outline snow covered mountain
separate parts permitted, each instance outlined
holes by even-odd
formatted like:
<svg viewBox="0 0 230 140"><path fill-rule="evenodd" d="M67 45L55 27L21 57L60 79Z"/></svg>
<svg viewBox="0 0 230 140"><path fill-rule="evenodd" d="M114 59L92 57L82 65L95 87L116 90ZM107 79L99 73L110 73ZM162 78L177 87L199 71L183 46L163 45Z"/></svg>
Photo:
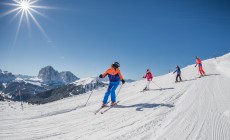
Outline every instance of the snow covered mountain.
<svg viewBox="0 0 230 140"><path fill-rule="evenodd" d="M150 86L151 90L144 92L140 92L146 84L146 80L141 80L123 85L117 97L119 104L104 114L99 113L95 116L94 113L100 107L106 88L101 88L97 90L76 96L72 96L58 101L42 105L32 105L24 104L24 110L22 111L19 102L0 102L0 131L1 129L0 138L2 139L19 140L32 139L36 140L40 139L47 140L53 139L58 140L71 140L148 140L229 140L230 136L230 90L229 86L230 80L230 53L223 56L203 61L203 67L207 75L199 79L197 69L192 65L182 69L182 76L183 82L175 83L175 76L171 73L154 78ZM87 106L84 106L87 100L88 100Z"/></svg>
<svg viewBox="0 0 230 140"><path fill-rule="evenodd" d="M8 95L11 99L16 101L20 101L20 100L19 96L17 96L19 88L20 90L24 101L28 100L34 96L33 94L41 93L57 88L59 88L66 85L66 84L70 83L79 79L75 75L68 71L60 73L50 66L49 66L42 68L39 72L38 76L17 75L15 76L8 72L2 72L1 70L0 77L0 81L3 81L8 83L2 83L0 82L0 92L2 92Z"/></svg>
<svg viewBox="0 0 230 140"><path fill-rule="evenodd" d="M69 71L62 71L64 72L60 72L60 76L61 76L63 82L65 83L69 83L73 82L77 80L79 80L79 78L74 75L74 74Z"/></svg>
<svg viewBox="0 0 230 140"><path fill-rule="evenodd" d="M63 81L58 71L54 70L55 69L51 66L47 66L43 68L39 71L38 78L43 80L44 83L62 83Z"/></svg>
<svg viewBox="0 0 230 140"><path fill-rule="evenodd" d="M48 103L62 99L68 97L81 94L98 89L105 86L105 84L101 82L96 78L88 77L89 78L85 78L78 80L75 81L75 82L62 86L58 88L53 89L43 92L33 95L30 99L26 100L28 103L37 104L43 104Z"/></svg>
<svg viewBox="0 0 230 140"><path fill-rule="evenodd" d="M0 68L0 83L5 83L13 81L15 79L16 79L15 75L14 75L11 73L7 71L2 71Z"/></svg>
<svg viewBox="0 0 230 140"><path fill-rule="evenodd" d="M59 72L55 70L52 66L47 66L43 68L39 71L38 78L41 79L43 83L51 84L54 83L70 83L75 81L79 79L79 78L74 75L74 74L69 71L64 71L59 73Z"/></svg>

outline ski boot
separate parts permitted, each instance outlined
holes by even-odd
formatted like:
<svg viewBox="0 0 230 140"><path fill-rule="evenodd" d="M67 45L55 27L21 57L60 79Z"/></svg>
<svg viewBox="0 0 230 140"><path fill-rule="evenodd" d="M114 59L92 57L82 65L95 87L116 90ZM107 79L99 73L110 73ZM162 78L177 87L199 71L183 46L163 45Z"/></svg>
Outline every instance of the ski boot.
<svg viewBox="0 0 230 140"><path fill-rule="evenodd" d="M114 106L118 104L116 102L112 102L110 106Z"/></svg>

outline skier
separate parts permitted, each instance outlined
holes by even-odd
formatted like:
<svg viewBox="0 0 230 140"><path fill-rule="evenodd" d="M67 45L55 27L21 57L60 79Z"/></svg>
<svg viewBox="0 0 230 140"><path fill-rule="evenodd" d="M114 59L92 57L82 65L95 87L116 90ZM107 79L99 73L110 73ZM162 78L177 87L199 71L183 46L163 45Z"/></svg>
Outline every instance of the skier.
<svg viewBox="0 0 230 140"><path fill-rule="evenodd" d="M142 77L144 78L147 78L147 82L145 88L144 87L143 91L151 89L149 88L150 82L151 82L153 77L149 69L146 70L146 75Z"/></svg>
<svg viewBox="0 0 230 140"><path fill-rule="evenodd" d="M106 107L107 105L107 101L110 94L111 94L111 106L117 105L116 104L116 98L115 91L117 88L121 80L123 85L125 82L125 80L123 78L121 73L120 72L120 68L119 70L120 64L118 62L114 62L109 69L104 72L104 73L99 75L100 78L103 78L108 75L109 79L110 82L107 90L104 96L103 103L101 107Z"/></svg>
<svg viewBox="0 0 230 140"><path fill-rule="evenodd" d="M199 59L196 55L196 63L195 68L198 64L198 69L200 73L200 77L205 76L205 73L202 66L202 61L201 63L200 57Z"/></svg>
<svg viewBox="0 0 230 140"><path fill-rule="evenodd" d="M181 76L181 71L179 66L177 64L176 69L173 73L173 74L176 73L177 73L176 77L176 81L174 82L179 82L178 79L179 76L180 82L182 81Z"/></svg>

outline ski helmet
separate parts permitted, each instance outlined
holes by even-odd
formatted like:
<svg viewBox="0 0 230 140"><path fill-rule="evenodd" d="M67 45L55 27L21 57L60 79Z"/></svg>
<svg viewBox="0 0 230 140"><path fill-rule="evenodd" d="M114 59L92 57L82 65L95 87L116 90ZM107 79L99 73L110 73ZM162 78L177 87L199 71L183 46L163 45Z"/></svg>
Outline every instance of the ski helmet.
<svg viewBox="0 0 230 140"><path fill-rule="evenodd" d="M118 62L114 62L113 65L117 67L117 68L121 66L120 65Z"/></svg>

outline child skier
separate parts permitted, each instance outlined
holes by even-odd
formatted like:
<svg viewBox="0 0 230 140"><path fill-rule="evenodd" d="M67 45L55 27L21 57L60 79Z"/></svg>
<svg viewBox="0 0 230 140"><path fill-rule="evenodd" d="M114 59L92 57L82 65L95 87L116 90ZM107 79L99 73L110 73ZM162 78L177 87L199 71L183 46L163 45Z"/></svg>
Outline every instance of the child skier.
<svg viewBox="0 0 230 140"><path fill-rule="evenodd" d="M151 89L149 88L150 82L151 82L153 77L149 69L146 70L146 75L142 77L144 78L147 78L147 82L146 86L143 90L143 91Z"/></svg>
<svg viewBox="0 0 230 140"><path fill-rule="evenodd" d="M179 82L178 79L179 76L180 82L182 81L181 76L181 71L179 66L177 64L176 69L173 73L173 74L176 73L177 73L176 77L176 81L174 82Z"/></svg>
<svg viewBox="0 0 230 140"><path fill-rule="evenodd" d="M122 76L122 74L121 74L119 69L120 65L118 62L114 62L109 69L104 72L104 73L99 75L100 78L103 78L108 75L109 79L110 82L107 90L104 96L102 107L106 107L107 105L107 101L110 94L111 94L111 106L117 105L116 104L116 98L115 91L117 88L121 80L123 85L125 82L125 81Z"/></svg>
<svg viewBox="0 0 230 140"><path fill-rule="evenodd" d="M198 64L198 69L200 73L200 77L205 76L205 73L203 69L201 60L197 57L196 58L196 63L195 68Z"/></svg>

